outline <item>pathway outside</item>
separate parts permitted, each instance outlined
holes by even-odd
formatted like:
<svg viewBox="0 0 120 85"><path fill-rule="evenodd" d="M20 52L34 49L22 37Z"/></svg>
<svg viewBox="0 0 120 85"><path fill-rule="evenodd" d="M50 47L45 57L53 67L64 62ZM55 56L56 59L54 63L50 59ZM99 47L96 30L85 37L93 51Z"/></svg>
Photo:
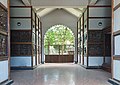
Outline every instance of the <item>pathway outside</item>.
<svg viewBox="0 0 120 85"><path fill-rule="evenodd" d="M112 85L107 82L107 81L111 76L111 74L100 69L95 69L89 70L91 69L86 69L80 66L80 65L70 63L68 64L45 64L41 65L35 69L33 70L28 70L16 71L12 71L12 72L11 76L14 81L14 84L12 85Z"/></svg>

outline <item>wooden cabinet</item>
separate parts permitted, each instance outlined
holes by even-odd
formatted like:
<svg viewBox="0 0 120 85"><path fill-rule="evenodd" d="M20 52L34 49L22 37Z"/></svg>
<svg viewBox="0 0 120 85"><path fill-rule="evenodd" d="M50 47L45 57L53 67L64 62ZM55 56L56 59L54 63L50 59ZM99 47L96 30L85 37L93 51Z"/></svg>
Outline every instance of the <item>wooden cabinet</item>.
<svg viewBox="0 0 120 85"><path fill-rule="evenodd" d="M11 58L12 64L11 64L13 68L16 67L25 67L23 68L29 67L33 68L33 67L38 65L39 63L40 65L41 54L40 49L41 51L41 23L39 18L36 13L31 6L11 6Z"/></svg>
<svg viewBox="0 0 120 85"><path fill-rule="evenodd" d="M7 17L8 19L7 14L7 8L2 5L2 3L0 3L0 60L8 60L8 30L7 25L8 27L7 21Z"/></svg>
<svg viewBox="0 0 120 85"><path fill-rule="evenodd" d="M8 8L6 8L0 1L0 84L3 82L8 80L10 76L9 77L10 73L10 67L9 69L10 65L9 63L10 59L10 46L9 48L10 44L10 38L9 34L10 36L9 27L9 13Z"/></svg>
<svg viewBox="0 0 120 85"><path fill-rule="evenodd" d="M91 56L103 56L103 31L101 30L89 30L88 37L88 55Z"/></svg>
<svg viewBox="0 0 120 85"><path fill-rule="evenodd" d="M70 55L65 54L67 55L45 55L45 59L46 63L70 63L75 61L73 61L74 59L74 54L68 54Z"/></svg>
<svg viewBox="0 0 120 85"><path fill-rule="evenodd" d="M81 54L81 51L80 53L81 48L80 50L81 45L80 41L81 43L81 20L78 20L77 25L77 35L78 33L77 38L78 36L77 43L77 47L78 45L77 50L77 63L81 63L81 56L80 58Z"/></svg>
<svg viewBox="0 0 120 85"><path fill-rule="evenodd" d="M87 68L100 68L102 66L104 58L104 40L103 29L107 27L110 27L111 25L111 15L110 10L111 12L111 6L88 6L84 12L83 13L79 20L80 26L80 42L77 43L80 43L79 49L80 49L81 56L80 57L81 62L80 63L81 65ZM109 12L108 13L105 12L105 10ZM99 14L97 13L99 10ZM109 14L107 15L105 14Z"/></svg>

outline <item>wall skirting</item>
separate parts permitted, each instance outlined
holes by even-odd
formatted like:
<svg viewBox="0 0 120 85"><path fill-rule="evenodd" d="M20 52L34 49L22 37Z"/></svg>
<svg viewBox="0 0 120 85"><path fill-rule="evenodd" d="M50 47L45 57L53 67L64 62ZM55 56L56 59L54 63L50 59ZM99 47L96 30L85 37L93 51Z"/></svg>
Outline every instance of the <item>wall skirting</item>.
<svg viewBox="0 0 120 85"><path fill-rule="evenodd" d="M117 81L113 79L110 79L107 81L113 85L120 85L120 82Z"/></svg>

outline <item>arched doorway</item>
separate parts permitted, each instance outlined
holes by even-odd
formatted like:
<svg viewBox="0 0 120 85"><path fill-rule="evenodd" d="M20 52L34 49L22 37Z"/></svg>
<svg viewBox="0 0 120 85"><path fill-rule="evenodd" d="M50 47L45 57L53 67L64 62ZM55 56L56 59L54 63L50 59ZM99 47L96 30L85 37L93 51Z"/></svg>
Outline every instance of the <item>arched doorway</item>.
<svg viewBox="0 0 120 85"><path fill-rule="evenodd" d="M74 62L75 42L75 38L73 33L69 27L62 25L55 25L51 27L50 27L46 33L45 32L44 41L44 46L45 62L48 63L67 63Z"/></svg>

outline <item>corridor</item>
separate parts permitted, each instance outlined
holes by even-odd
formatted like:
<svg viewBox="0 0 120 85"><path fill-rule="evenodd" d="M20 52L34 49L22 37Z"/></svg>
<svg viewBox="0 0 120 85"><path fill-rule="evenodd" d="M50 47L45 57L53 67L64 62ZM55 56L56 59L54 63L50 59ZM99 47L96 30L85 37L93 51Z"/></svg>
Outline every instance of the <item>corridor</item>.
<svg viewBox="0 0 120 85"><path fill-rule="evenodd" d="M80 66L81 65L71 63L67 64L66 63L64 64L53 64L55 63L51 64L47 63L42 65L41 65L36 68L37 69L31 70L26 70L16 71L12 71L11 76L11 77L14 81L14 84L12 85L112 85L107 82L109 80L107 79L111 77L111 74L100 69L96 69L92 70L93 69L88 70L90 69L87 70Z"/></svg>
<svg viewBox="0 0 120 85"><path fill-rule="evenodd" d="M120 18L120 0L0 0L0 85L112 85L110 84L116 85L120 85ZM67 31L68 27L71 32ZM70 37L70 32L71 34L74 37ZM49 29L51 31L48 33ZM64 28L64 30L60 29ZM59 37L56 36L59 35Z"/></svg>

